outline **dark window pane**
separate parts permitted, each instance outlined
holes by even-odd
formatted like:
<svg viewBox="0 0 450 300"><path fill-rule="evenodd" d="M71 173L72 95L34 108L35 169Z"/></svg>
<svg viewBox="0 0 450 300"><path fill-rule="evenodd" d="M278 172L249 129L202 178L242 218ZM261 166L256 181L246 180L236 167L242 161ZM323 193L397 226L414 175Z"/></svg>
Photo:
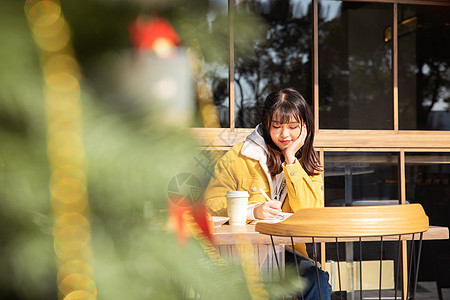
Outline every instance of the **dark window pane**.
<svg viewBox="0 0 450 300"><path fill-rule="evenodd" d="M291 1L260 1L244 1L237 4L234 11L235 61L235 99L236 127L253 127L258 123L263 101L270 92L285 87L293 87L303 94L306 100L312 103L311 46L311 8L310 1L295 0Z"/></svg>
<svg viewBox="0 0 450 300"><path fill-rule="evenodd" d="M392 23L392 4L359 3L321 0L319 8L319 78L320 128L325 129L393 129L392 80L392 53L390 40L385 39L385 33Z"/></svg>
<svg viewBox="0 0 450 300"><path fill-rule="evenodd" d="M332 206L376 205L385 204L398 204L399 194L398 166L399 158L397 153L349 152L325 152L325 206Z"/></svg>
<svg viewBox="0 0 450 300"><path fill-rule="evenodd" d="M450 227L450 153L406 153L405 157L406 163L406 195L409 202L421 204L429 218L429 225ZM419 281L437 281L438 286L448 286L450 280L447 274L450 267L450 260L448 256L450 252L450 241L448 240L430 241L424 241L420 265Z"/></svg>
<svg viewBox="0 0 450 300"><path fill-rule="evenodd" d="M406 163L406 195L409 202L422 203L426 212L430 218L430 224L450 226L450 153L407 153L405 157Z"/></svg>
<svg viewBox="0 0 450 300"><path fill-rule="evenodd" d="M450 130L450 7L399 5L398 13L399 23L398 27L399 87L399 129L440 130Z"/></svg>

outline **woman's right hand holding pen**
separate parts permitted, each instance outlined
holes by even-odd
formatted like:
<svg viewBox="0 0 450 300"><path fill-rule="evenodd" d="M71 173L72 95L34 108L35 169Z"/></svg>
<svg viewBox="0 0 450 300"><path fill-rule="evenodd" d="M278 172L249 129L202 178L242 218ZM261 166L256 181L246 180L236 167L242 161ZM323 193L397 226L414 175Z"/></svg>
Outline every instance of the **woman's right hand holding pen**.
<svg viewBox="0 0 450 300"><path fill-rule="evenodd" d="M267 201L263 203L256 206L255 207L253 213L255 218L258 219L274 219L280 214L281 210L281 202L279 201Z"/></svg>
<svg viewBox="0 0 450 300"><path fill-rule="evenodd" d="M253 212L254 213L254 217L258 219L273 219L277 217L281 211L281 202L277 201L273 201L264 191L263 189L260 189L261 194L266 198L266 202L256 206Z"/></svg>

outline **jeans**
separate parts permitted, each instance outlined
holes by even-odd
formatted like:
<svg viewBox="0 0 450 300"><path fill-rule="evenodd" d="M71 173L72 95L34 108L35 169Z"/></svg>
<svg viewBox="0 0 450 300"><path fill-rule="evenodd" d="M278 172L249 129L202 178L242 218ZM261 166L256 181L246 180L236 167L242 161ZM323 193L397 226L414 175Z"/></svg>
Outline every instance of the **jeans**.
<svg viewBox="0 0 450 300"><path fill-rule="evenodd" d="M297 256L297 261L300 260L300 264L299 269L301 277L305 280L306 286L304 290L298 295L298 299L302 299L302 293L304 300L330 300L332 291L331 285L329 283L329 276L328 272L318 269L319 275L320 289L320 295L319 293L319 285L317 281L317 277L316 268L314 261L303 259ZM293 254L287 251L286 252L286 264L295 264L295 262Z"/></svg>

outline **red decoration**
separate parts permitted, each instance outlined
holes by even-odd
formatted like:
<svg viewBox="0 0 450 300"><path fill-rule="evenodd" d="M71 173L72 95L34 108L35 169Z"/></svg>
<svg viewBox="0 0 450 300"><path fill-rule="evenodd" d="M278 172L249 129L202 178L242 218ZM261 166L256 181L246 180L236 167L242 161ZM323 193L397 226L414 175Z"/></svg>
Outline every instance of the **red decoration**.
<svg viewBox="0 0 450 300"><path fill-rule="evenodd" d="M171 197L168 202L169 220L176 235L179 245L185 245L192 234L192 231L197 232L205 238L211 243L213 243L213 236L212 238L213 226L211 216L203 202L200 201L194 204L189 203L184 197Z"/></svg>
<svg viewBox="0 0 450 300"><path fill-rule="evenodd" d="M148 20L144 20L143 18L138 18L130 25L130 34L133 45L138 49L142 49L153 50L154 46L154 42L159 39L163 39L170 44L174 46L179 44L180 38L171 25L166 19L160 18L156 18Z"/></svg>
<svg viewBox="0 0 450 300"><path fill-rule="evenodd" d="M199 201L192 206L192 214L196 223L199 227L201 231L202 235L210 241L210 243L213 243L212 230L213 232L212 225L212 220L208 210L206 207L203 202Z"/></svg>

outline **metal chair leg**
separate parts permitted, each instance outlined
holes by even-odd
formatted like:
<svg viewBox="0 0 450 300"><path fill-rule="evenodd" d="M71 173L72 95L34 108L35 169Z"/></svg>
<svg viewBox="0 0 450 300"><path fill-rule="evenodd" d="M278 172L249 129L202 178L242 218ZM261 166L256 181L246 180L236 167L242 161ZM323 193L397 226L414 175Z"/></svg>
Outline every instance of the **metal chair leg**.
<svg viewBox="0 0 450 300"><path fill-rule="evenodd" d="M420 261L422 245L423 233L421 232L420 234L418 250L416 267L413 288L412 294L414 299L416 293L416 289L418 281L418 276Z"/></svg>
<svg viewBox="0 0 450 300"><path fill-rule="evenodd" d="M274 236L270 235L271 240L274 254L277 266L279 273L280 278L282 278L282 274L281 269L278 258L275 246L273 239L273 237Z"/></svg>
<svg viewBox="0 0 450 300"><path fill-rule="evenodd" d="M360 263L359 267L360 271L360 300L364 299L362 297L363 286L362 285L362 267L362 240L360 236L359 238L359 258Z"/></svg>
<svg viewBox="0 0 450 300"><path fill-rule="evenodd" d="M319 272L317 262L316 248L316 244L314 240L314 238L312 238L313 248L313 256L315 264L316 273L318 286L319 294L320 299L322 300L321 289L320 283Z"/></svg>
<svg viewBox="0 0 450 300"><path fill-rule="evenodd" d="M338 242L338 238L336 238L336 245L337 257L338 273L339 286L340 294L340 300L342 300L342 292L341 281L340 264L339 246Z"/></svg>
<svg viewBox="0 0 450 300"><path fill-rule="evenodd" d="M408 284L406 296L406 299L409 299L409 293L411 289L411 278L413 267L413 263L415 259L415 255L414 242L415 235L413 232L412 237L410 244L411 245L410 248L409 267L408 274ZM411 296L414 298L414 295Z"/></svg>
<svg viewBox="0 0 450 300"><path fill-rule="evenodd" d="M397 265L396 278L394 282L394 299L397 299L397 291L399 282L400 272L401 254L401 235L399 235L398 243L397 260Z"/></svg>
<svg viewBox="0 0 450 300"><path fill-rule="evenodd" d="M382 281L382 269L383 251L383 236L381 236L380 239L380 269L379 286L379 300L381 300Z"/></svg>

